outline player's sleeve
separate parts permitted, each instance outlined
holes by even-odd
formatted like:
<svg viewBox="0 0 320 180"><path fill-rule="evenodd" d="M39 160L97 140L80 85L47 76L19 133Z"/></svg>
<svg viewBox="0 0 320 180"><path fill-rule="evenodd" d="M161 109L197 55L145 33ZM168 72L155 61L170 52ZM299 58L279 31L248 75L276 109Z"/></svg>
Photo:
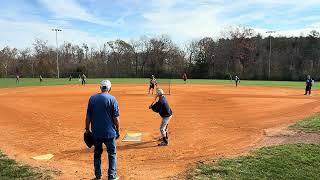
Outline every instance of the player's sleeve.
<svg viewBox="0 0 320 180"><path fill-rule="evenodd" d="M120 114L120 112L117 100L115 99L114 98L113 107L113 115L114 117L118 117Z"/></svg>
<svg viewBox="0 0 320 180"><path fill-rule="evenodd" d="M87 116L86 114L87 118L93 119L92 118L93 104L93 97L91 96L88 103L87 112Z"/></svg>

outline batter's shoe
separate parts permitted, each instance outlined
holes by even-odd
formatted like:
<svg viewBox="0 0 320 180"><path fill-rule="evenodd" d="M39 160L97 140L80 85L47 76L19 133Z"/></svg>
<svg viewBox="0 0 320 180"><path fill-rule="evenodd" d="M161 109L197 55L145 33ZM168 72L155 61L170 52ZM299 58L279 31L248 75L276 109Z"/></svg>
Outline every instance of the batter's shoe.
<svg viewBox="0 0 320 180"><path fill-rule="evenodd" d="M121 179L117 176L114 178L109 178L109 180L117 180Z"/></svg>
<svg viewBox="0 0 320 180"><path fill-rule="evenodd" d="M162 137L158 139L156 140L160 142L164 141L163 137ZM168 139L168 138L167 137L167 139Z"/></svg>
<svg viewBox="0 0 320 180"><path fill-rule="evenodd" d="M167 143L163 141L159 144L157 145L160 146L168 146L168 143Z"/></svg>

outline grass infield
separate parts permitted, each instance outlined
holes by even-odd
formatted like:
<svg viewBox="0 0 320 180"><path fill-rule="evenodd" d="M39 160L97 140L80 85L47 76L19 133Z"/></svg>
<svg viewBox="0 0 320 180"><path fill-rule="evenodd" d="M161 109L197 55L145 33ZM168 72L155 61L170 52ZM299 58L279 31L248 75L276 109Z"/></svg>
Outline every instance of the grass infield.
<svg viewBox="0 0 320 180"><path fill-rule="evenodd" d="M282 145L270 147L265 147L258 150L247 156L241 156L236 158L219 160L215 163L208 163L210 164L200 163L197 165L196 169L189 173L187 179L318 179L320 172L320 145L310 144L289 144L287 145Z"/></svg>
<svg viewBox="0 0 320 180"><path fill-rule="evenodd" d="M19 84L16 84L15 78L0 78L0 88L20 87L27 86L42 86L59 85L63 85L80 84L79 79L75 79L75 78L70 81L66 78L62 78L58 79L54 78L45 78L41 84L38 78L21 78ZM279 87L298 88L304 88L306 83L299 81L267 81L245 80L241 80L240 86L244 85L261 86ZM141 83L148 84L150 79L140 78L96 78L94 79L88 79L87 82L89 84L98 84L101 80L105 79L109 79L113 83L117 84L122 83L120 84L135 83ZM226 80L221 80L199 79L190 79L186 82L189 84L209 84L226 85L230 85L234 84L234 81ZM171 84L183 84L184 82L180 79L171 79ZM167 79L159 79L161 83L170 81ZM320 84L316 83L313 87L314 89L320 87Z"/></svg>
<svg viewBox="0 0 320 180"><path fill-rule="evenodd" d="M45 180L53 178L49 175L53 172L49 171L31 167L27 165L22 165L18 163L14 160L10 159L0 151L0 179L3 180L10 180L14 179L25 180Z"/></svg>

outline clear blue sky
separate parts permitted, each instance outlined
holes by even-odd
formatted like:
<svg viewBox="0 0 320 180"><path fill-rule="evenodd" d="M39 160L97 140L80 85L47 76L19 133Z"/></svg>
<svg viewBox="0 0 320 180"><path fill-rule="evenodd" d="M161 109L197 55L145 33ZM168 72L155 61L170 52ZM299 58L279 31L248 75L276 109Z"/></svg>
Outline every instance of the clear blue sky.
<svg viewBox="0 0 320 180"><path fill-rule="evenodd" d="M13 46L21 48L31 46L36 37L47 41L50 45L54 45L55 41L55 34L50 30L53 28L60 28L63 30L59 35L59 42L67 41L80 44L87 43L91 46L97 47L109 40L120 38L125 40L138 39L142 36L155 36L163 34L169 35L176 43L181 44L190 40L200 38L205 36L220 37L223 30L231 26L242 25L250 27L263 34L268 30L276 30L278 35L294 35L298 36L302 34L307 35L310 30L316 30L320 31L320 0L224 0L121 0L4 0L0 0L0 49L6 45Z"/></svg>

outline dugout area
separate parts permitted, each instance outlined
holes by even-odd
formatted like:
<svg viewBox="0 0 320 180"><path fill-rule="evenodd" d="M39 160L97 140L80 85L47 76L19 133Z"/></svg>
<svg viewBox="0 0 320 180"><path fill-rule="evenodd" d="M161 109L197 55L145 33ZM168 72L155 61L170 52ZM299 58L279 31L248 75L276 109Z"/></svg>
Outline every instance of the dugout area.
<svg viewBox="0 0 320 180"><path fill-rule="evenodd" d="M140 132L144 134L141 142L126 142L118 141L118 173L120 178L127 179L131 178L140 179L155 179L172 177L184 171L192 163L202 159L236 155L246 152L254 147L264 136L264 130L272 128L286 126L319 111L320 99L319 92L314 91L314 97L303 96L303 90L281 88L242 86L236 88L231 85L206 85L184 84L171 86L171 95L167 97L174 113L169 126L170 145L166 147L158 147L160 116L147 108L155 97L147 94L148 87L144 84L113 84L112 93L117 99L120 107L121 135L124 136L126 132ZM87 102L90 96L100 90L98 85L71 85L67 86L33 87L23 87L7 89L0 89L0 142L0 149L11 157L34 166L40 166L58 169L62 171L61 179L89 179L93 177L93 149L87 149L82 139ZM31 158L38 155L53 153L53 158L47 161L37 161ZM107 170L106 151L103 155L103 172Z"/></svg>

